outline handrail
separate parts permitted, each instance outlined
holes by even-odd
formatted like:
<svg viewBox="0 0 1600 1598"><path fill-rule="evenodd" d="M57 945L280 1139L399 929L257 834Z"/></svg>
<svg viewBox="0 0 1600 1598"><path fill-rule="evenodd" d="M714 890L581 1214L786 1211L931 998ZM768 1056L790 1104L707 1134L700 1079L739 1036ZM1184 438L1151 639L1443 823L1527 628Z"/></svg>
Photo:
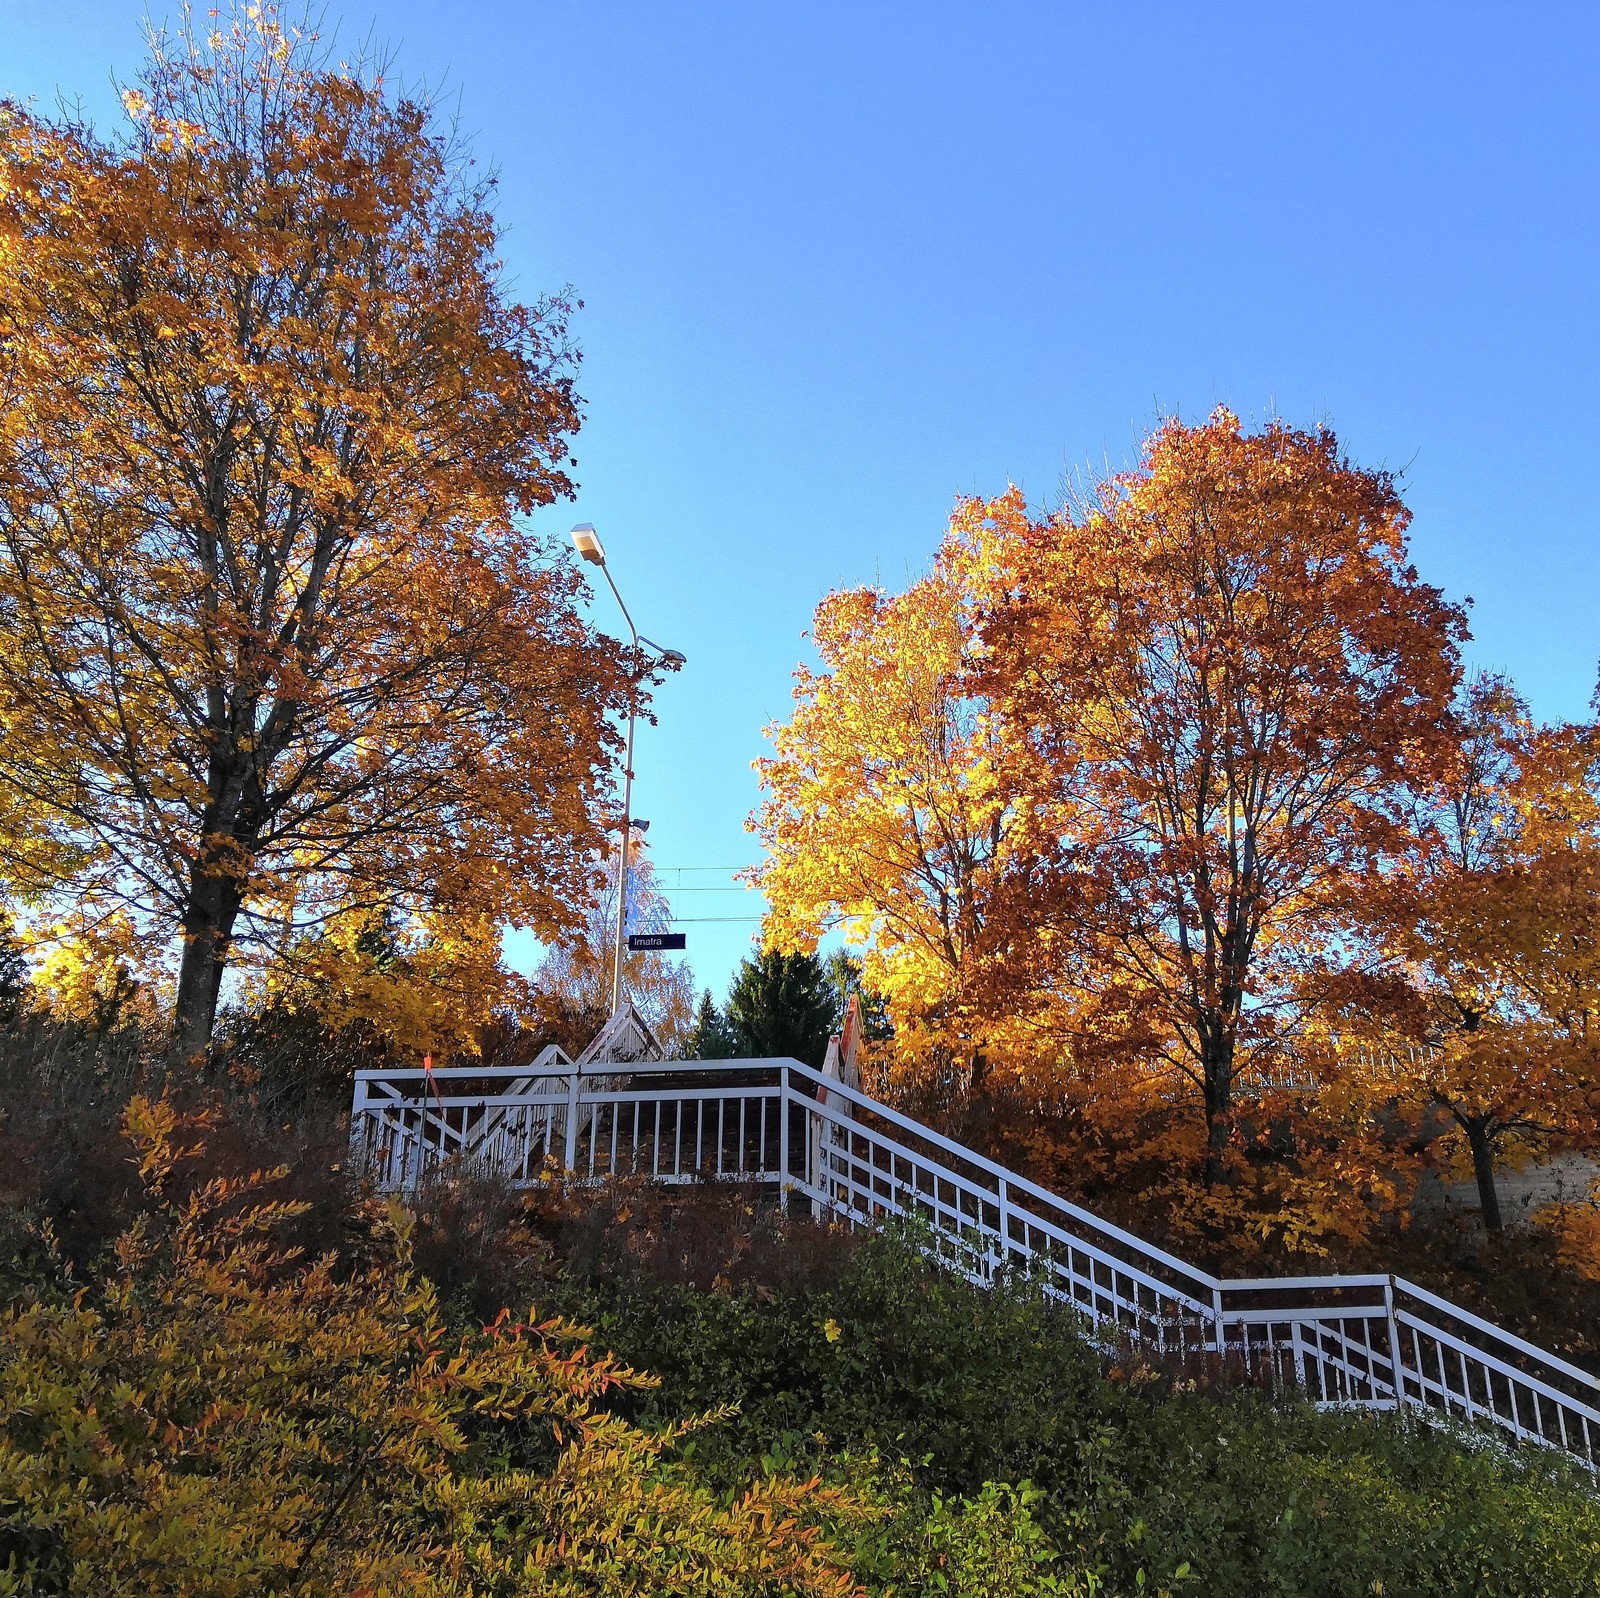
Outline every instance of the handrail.
<svg viewBox="0 0 1600 1598"><path fill-rule="evenodd" d="M357 1071L351 1121L352 1155L391 1187L415 1183L440 1164L481 1151L520 1183L539 1182L553 1160L579 1180L631 1171L667 1182L693 1181L705 1161L716 1175L776 1183L786 1206L792 1192L852 1224L915 1210L933 1223L932 1249L975 1280L987 1281L1010 1261L1026 1261L1044 1271L1046 1287L1102 1328L1242 1359L1278 1381L1299 1382L1320 1402L1454 1411L1563 1450L1590 1470L1600 1470L1600 1378L1402 1277L1374 1274L1224 1279L1150 1244L849 1084L835 1046L822 1072L785 1057L721 1061L610 1060L522 1066L368 1069ZM529 1091L544 1081L561 1084L559 1094Z"/></svg>
<svg viewBox="0 0 1600 1598"><path fill-rule="evenodd" d="M950 1155L1007 1182L1010 1188L1066 1213L1132 1249L1214 1290L1235 1286L1171 1254L1016 1173L851 1086L791 1058L763 1057L730 1061L651 1061L627 1062L627 1074L670 1074L711 1069L782 1069L816 1085ZM543 1074L532 1067L436 1068L431 1073L434 1080L450 1077L481 1079L500 1075L524 1077ZM400 1068L390 1071L368 1069L356 1072L357 1081L384 1079L424 1080L429 1074L421 1068ZM565 1077L570 1071L549 1069L548 1075Z"/></svg>
<svg viewBox="0 0 1600 1598"><path fill-rule="evenodd" d="M1399 1322L1447 1342L1456 1350L1473 1354L1475 1358L1494 1368L1498 1374L1540 1387L1549 1396L1558 1398L1566 1396L1542 1381L1537 1375L1508 1364L1492 1351L1478 1348L1451 1334L1446 1330L1409 1313L1403 1309L1396 1309L1396 1318ZM1553 1365L1562 1366L1563 1362L1541 1350L1541 1357ZM1581 1377L1587 1373L1575 1372Z"/></svg>

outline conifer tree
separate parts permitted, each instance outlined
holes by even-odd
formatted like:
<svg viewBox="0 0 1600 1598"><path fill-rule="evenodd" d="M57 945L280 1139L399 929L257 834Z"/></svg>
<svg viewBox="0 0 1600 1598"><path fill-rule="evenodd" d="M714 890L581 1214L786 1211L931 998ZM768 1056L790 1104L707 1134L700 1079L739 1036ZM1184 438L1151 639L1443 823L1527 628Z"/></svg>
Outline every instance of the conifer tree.
<svg viewBox="0 0 1600 1598"><path fill-rule="evenodd" d="M18 1025L26 1008L31 985L29 963L16 933L14 922L7 912L0 911L0 1028L11 1029Z"/></svg>
<svg viewBox="0 0 1600 1598"><path fill-rule="evenodd" d="M820 1069L837 1014L835 993L821 962L811 954L766 950L744 961L730 989L725 1013L746 1054L752 1057L789 1057Z"/></svg>
<svg viewBox="0 0 1600 1598"><path fill-rule="evenodd" d="M740 1054L739 1040L726 1018L715 1004L709 990L704 990L696 1011L694 1023L686 1049L687 1058L699 1060L717 1060L735 1058Z"/></svg>

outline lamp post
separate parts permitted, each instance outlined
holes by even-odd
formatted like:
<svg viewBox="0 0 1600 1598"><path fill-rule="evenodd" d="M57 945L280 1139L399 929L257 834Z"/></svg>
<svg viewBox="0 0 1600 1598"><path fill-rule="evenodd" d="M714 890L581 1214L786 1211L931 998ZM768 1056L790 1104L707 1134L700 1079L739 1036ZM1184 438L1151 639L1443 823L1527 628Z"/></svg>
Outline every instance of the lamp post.
<svg viewBox="0 0 1600 1598"><path fill-rule="evenodd" d="M631 826L631 790L637 699L637 676L630 677L628 726L624 772L618 878L618 905L612 977L611 1012L613 1018L621 1012L624 960L626 944L627 876ZM655 652L660 661L676 671L686 663L686 657L677 650L665 649L638 634L609 570L604 551L592 523L579 523L572 530L573 543L580 557L601 569L626 622L635 652L643 644Z"/></svg>

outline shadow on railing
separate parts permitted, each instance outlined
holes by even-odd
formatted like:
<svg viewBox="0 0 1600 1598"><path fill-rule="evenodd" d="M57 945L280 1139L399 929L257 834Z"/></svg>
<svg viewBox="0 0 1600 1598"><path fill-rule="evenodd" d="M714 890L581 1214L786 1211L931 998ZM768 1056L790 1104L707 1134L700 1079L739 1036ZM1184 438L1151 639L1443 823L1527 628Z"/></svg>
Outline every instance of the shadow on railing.
<svg viewBox="0 0 1600 1598"><path fill-rule="evenodd" d="M862 1093L851 1079L849 1054L832 1049L823 1072L783 1059L685 1063L622 1057L591 1049L580 1063L548 1055L525 1067L358 1072L351 1120L352 1160L380 1190L408 1190L450 1163L470 1161L524 1186L558 1175L583 1181L639 1176L670 1184L721 1178L770 1184L785 1207L804 1202L813 1214L859 1226L900 1218L918 1221L930 1251L976 1282L1024 1271L1079 1314L1107 1347L1127 1338L1162 1354L1208 1354L1236 1362L1257 1381L1301 1387L1317 1404L1408 1410L1494 1426L1502 1436L1557 1448L1592 1471L1600 1469L1600 1380L1403 1279L1385 1275L1223 1280L1155 1247Z"/></svg>

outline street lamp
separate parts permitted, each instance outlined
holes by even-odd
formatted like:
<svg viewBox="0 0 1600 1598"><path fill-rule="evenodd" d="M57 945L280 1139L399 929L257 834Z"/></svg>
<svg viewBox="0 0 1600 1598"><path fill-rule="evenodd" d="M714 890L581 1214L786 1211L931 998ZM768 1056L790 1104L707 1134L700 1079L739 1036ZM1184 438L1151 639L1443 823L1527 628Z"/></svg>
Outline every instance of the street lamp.
<svg viewBox="0 0 1600 1598"><path fill-rule="evenodd" d="M628 725L619 853L618 906L613 965L611 1011L613 1018L620 1013L622 1000L623 966L626 942L627 875L631 825L631 790L636 711L637 676L630 679ZM635 652L642 644L654 651L660 662L673 670L681 669L687 659L680 651L664 648L638 634L625 604L610 573L603 548L591 523L580 523L573 527L571 536L578 555L601 569L627 623Z"/></svg>

